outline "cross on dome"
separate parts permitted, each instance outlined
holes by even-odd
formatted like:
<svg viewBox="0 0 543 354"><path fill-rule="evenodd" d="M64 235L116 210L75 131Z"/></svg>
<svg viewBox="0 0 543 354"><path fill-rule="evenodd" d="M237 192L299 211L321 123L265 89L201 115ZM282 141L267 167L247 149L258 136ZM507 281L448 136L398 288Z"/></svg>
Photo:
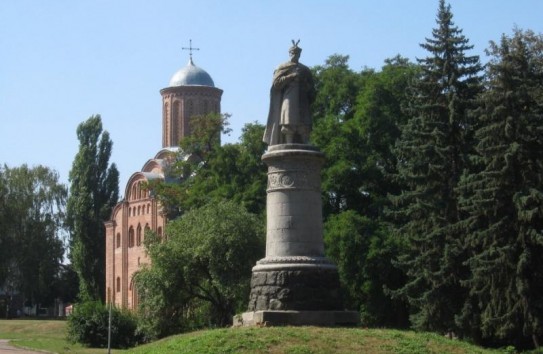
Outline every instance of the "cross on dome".
<svg viewBox="0 0 543 354"><path fill-rule="evenodd" d="M200 48L196 48L192 47L192 39L189 39L189 47L182 47L182 50L189 50L189 55L190 61L192 64L192 51L195 50L200 50Z"/></svg>

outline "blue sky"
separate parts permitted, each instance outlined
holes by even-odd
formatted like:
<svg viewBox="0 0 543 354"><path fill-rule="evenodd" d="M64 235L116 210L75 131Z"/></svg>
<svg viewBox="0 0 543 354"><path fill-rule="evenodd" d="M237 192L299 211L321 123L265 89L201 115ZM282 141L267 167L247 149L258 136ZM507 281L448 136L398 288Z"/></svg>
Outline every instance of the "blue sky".
<svg viewBox="0 0 543 354"><path fill-rule="evenodd" d="M112 158L121 173L121 195L128 178L161 148L161 99L159 90L167 86L171 76L188 62L188 52L180 50L192 41L199 51L194 52L194 62L212 76L217 87L223 89L222 110L231 114L232 136L223 137L223 142L236 142L244 123L257 121L264 124L268 108L268 93L274 67L287 60L291 39L301 39L302 54L301 62L309 66L323 64L327 57L335 53L349 55L351 69L358 71L365 67L379 69L385 59L399 54L412 60L427 55L419 46L434 28L438 0L333 1L329 0L200 0L196 1L164 0L142 1L5 0L0 2L0 163L13 167L23 164L48 166L58 171L62 182L68 183L68 174L78 147L76 126L93 114L101 114L104 128L109 131L114 144ZM472 54L479 54L484 63L489 40L498 40L503 33L511 34L513 26L543 33L543 0L450 0L455 21L475 47Z"/></svg>

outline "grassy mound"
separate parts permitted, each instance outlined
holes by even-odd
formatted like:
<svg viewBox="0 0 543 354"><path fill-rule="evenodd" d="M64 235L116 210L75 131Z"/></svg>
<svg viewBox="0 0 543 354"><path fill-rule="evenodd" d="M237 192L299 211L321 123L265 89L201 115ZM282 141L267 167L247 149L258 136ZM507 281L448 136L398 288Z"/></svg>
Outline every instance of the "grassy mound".
<svg viewBox="0 0 543 354"><path fill-rule="evenodd" d="M113 353L158 354L173 353L208 354L229 353L311 354L324 353L402 353L406 354L435 353L452 353L456 354L469 353L503 353L503 351L488 350L457 340L451 340L435 334L383 329L299 327L265 327L261 328L231 328L200 331L173 336L148 344L127 350L114 350ZM80 354L105 353L104 349L85 348L66 342L66 321L31 320L0 320L0 339L14 339L13 344L55 353L76 353Z"/></svg>
<svg viewBox="0 0 543 354"><path fill-rule="evenodd" d="M338 328L303 327L267 327L262 328L237 328L202 331L170 337L159 341L132 349L132 353L144 354L173 353L200 353L204 354L231 353L315 354L320 353L326 354L335 353L434 353L498 353L498 351L487 350L456 340L451 340L434 334L382 329Z"/></svg>

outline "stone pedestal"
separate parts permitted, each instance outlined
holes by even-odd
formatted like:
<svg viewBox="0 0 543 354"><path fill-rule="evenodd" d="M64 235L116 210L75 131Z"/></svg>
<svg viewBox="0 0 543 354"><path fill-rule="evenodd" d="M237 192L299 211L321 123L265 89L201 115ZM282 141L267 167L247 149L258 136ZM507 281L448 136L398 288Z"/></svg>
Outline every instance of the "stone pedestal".
<svg viewBox="0 0 543 354"><path fill-rule="evenodd" d="M320 174L324 159L324 154L314 147L306 144L285 144L270 146L267 153L261 157L268 166L266 255L252 268L251 293L247 312L234 318L234 325L257 325L265 323L269 325L350 325L358 323L359 316L357 312L343 311L339 288L339 279L336 266L325 258L322 225L322 207Z"/></svg>

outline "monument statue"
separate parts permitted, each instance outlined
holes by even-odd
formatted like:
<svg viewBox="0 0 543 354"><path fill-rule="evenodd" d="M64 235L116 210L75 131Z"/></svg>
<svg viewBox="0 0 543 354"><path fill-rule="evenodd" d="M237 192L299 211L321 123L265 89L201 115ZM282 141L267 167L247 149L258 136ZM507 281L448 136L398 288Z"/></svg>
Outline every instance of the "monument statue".
<svg viewBox="0 0 543 354"><path fill-rule="evenodd" d="M292 60L282 65L275 71L271 90L270 111L263 140L269 145L261 160L268 166L268 181L266 189L266 248L265 257L259 260L252 269L251 286L247 311L234 317L234 326L283 325L357 325L360 316L357 312L344 310L340 292L339 274L336 265L326 258L324 250L322 213L321 172L326 157L317 147L307 143L311 128L310 106L315 96L312 75L308 68L298 62L301 50L295 41L289 51Z"/></svg>
<svg viewBox="0 0 543 354"><path fill-rule="evenodd" d="M264 134L263 141L269 145L300 143L304 145L308 143L312 122L310 107L315 98L315 91L313 78L310 69L299 62L300 55L302 50L298 45L299 41L292 40L292 47L289 49L290 61L282 64L274 71L272 86L270 92L270 103L269 112L266 129Z"/></svg>

